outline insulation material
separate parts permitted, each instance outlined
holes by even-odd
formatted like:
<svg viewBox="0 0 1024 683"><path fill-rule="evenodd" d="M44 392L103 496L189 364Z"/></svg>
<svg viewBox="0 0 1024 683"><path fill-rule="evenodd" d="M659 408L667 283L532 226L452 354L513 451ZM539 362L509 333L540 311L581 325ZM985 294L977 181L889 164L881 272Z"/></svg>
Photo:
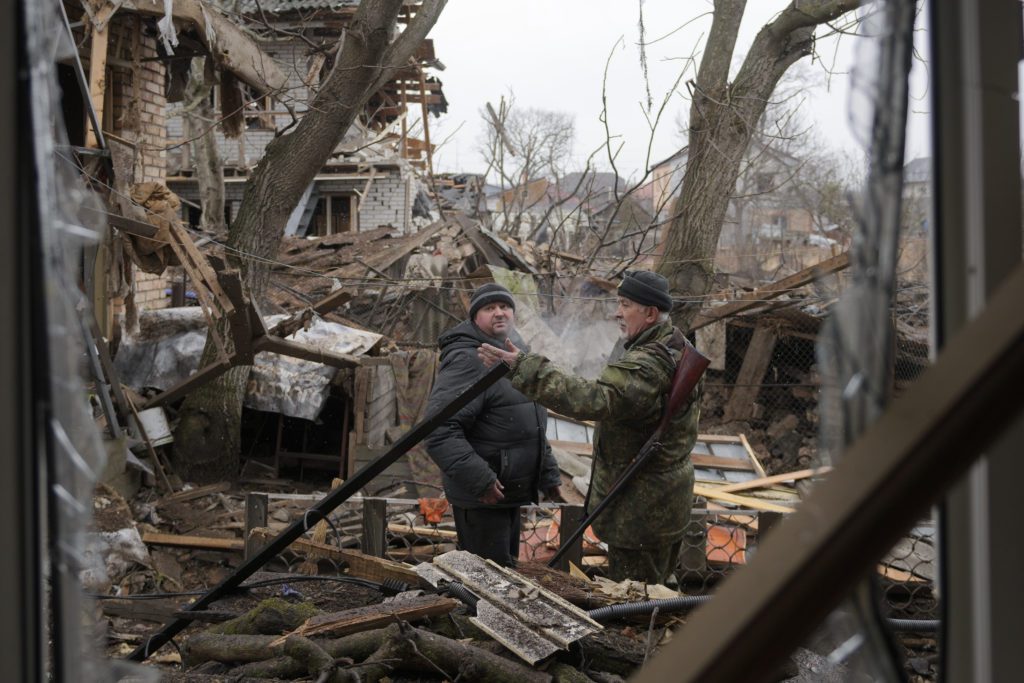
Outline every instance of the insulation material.
<svg viewBox="0 0 1024 683"><path fill-rule="evenodd" d="M318 363L265 352L257 354L248 382L244 405L253 409L279 413L292 417L315 420L321 411L329 393L329 384L337 373L336 368ZM326 351L351 355L362 355L379 343L381 335L314 318L308 330L300 330L290 336L290 340ZM288 316L274 316L266 320L269 328Z"/></svg>
<svg viewBox="0 0 1024 683"><path fill-rule="evenodd" d="M137 390L150 387L164 391L196 372L206 339L206 330L197 308L157 311L148 315L147 330L137 337L125 339L120 346L114 363L124 383ZM314 421L322 409L329 392L329 384L338 371L335 367L265 352L257 354L247 385L244 405L249 408L282 414ZM362 356L379 342L381 335L314 318L308 330L300 330L287 339L326 351ZM280 315L264 318L265 325L269 328L289 316Z"/></svg>

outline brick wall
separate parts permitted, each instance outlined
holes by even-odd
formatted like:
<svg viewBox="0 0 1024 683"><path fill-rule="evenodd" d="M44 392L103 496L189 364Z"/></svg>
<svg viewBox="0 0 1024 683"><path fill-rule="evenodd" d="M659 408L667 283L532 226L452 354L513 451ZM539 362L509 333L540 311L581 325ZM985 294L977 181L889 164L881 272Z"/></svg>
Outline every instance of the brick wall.
<svg viewBox="0 0 1024 683"><path fill-rule="evenodd" d="M307 46L299 41L294 43L268 42L259 44L261 48L274 59L288 78L284 91L279 96L286 101L299 113L306 111L309 91L303 81L307 68ZM220 130L215 130L218 147L225 165L229 167L253 167L262 157L266 147L274 137L275 130L256 127L246 127L240 139L226 138ZM181 104L174 104L169 111L166 123L166 133L173 142L184 140L184 124L180 115ZM181 171L192 171L187 149L183 146L172 152L169 169L172 175L179 175ZM273 103L273 123L276 128L283 128L291 122L291 117L280 103Z"/></svg>
<svg viewBox="0 0 1024 683"><path fill-rule="evenodd" d="M104 116L105 128L120 138L134 143L135 158L131 177L122 179L130 184L150 181L161 182L166 180L167 154L166 100L165 91L165 65L158 61L157 37L145 35L139 16L125 12L116 15L109 25L107 78L110 112ZM153 309L167 307L170 298L164 296L164 290L169 287L167 277L148 274L135 269L135 302L139 308ZM115 313L122 307L123 302L114 300Z"/></svg>

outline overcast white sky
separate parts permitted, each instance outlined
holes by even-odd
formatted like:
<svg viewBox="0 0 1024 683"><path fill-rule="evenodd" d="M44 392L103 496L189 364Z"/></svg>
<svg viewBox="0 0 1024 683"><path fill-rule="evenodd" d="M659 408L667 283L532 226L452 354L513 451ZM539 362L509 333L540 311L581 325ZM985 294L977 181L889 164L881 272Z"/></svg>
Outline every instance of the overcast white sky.
<svg viewBox="0 0 1024 683"><path fill-rule="evenodd" d="M435 169L446 171L482 172L484 164L476 150L482 129L479 111L489 100L496 108L501 96L514 92L517 106L563 111L575 116L577 158L580 162L606 138L600 118L602 80L606 62L611 54L607 85L610 130L622 147L617 160L620 176L639 178L645 165L650 131L644 115L646 95L640 64L639 27L641 0L451 0L431 33L438 58L448 67L440 76L450 103L448 115L431 120L431 140L436 144L450 137L435 158ZM710 22L711 0L642 0L650 89L655 111L682 70L686 69L682 83L694 77ZM838 149L859 149L849 125L849 72L857 57L856 38L819 40L818 50L824 62L836 62L830 80L821 61L801 60L814 85L807 92L804 116L821 140ZM654 137L649 160L654 163L674 153L682 145L677 122L687 120L690 105L683 92L672 97ZM744 56L757 31L788 3L782 0L754 0L748 3L736 50L737 59ZM919 64L911 106L915 113L907 159L927 154L927 86ZM598 166L610 169L606 154Z"/></svg>

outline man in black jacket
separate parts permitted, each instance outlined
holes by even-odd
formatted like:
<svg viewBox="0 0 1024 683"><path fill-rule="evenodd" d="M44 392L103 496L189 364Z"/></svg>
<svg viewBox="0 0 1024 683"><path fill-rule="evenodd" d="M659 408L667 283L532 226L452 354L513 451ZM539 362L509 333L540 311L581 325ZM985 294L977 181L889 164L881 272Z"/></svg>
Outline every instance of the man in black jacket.
<svg viewBox="0 0 1024 683"><path fill-rule="evenodd" d="M559 472L546 438L546 410L513 388L507 379L502 379L433 432L426 440L428 453L441 469L446 496L452 505L460 547L504 566L514 566L519 554L520 505L538 501L538 491L543 491L548 499L561 501ZM500 285L490 283L477 288L471 300L469 319L446 331L439 337L440 367L429 401L428 414L445 405L486 371L477 354L477 349L483 342L502 347L508 337L521 349L523 341L514 330L515 302L510 292Z"/></svg>

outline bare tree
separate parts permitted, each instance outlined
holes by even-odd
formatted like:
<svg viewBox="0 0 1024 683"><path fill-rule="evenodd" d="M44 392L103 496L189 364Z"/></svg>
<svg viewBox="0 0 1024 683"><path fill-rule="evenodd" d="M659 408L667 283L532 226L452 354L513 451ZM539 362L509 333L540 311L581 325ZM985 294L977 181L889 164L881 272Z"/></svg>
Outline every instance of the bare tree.
<svg viewBox="0 0 1024 683"><path fill-rule="evenodd" d="M859 0L794 0L760 31L733 79L729 77L737 36L746 5L745 0L715 0L712 23L696 79L689 84L692 96L688 128L689 152L676 214L669 226L664 253L657 269L670 280L674 290L688 297L701 297L711 289L714 276L714 256L730 199L734 192L744 156L781 78L792 65L813 52L815 28L854 10L860 5ZM696 306L675 313L677 324L686 327L697 311Z"/></svg>
<svg viewBox="0 0 1024 683"><path fill-rule="evenodd" d="M269 279L268 260L276 257L288 218L313 179L372 96L406 65L438 18L448 0L424 0L410 24L396 37L396 20L404 5L403 0L363 0L345 29L334 64L307 111L289 133L273 139L249 180L238 214L230 227L227 246L229 262L240 269L246 294L259 302ZM184 477L200 482L234 478L238 467L242 402L249 366L234 367L215 381L190 394L184 403L176 436L176 452ZM216 348L209 338L203 356L203 366L216 358Z"/></svg>
<svg viewBox="0 0 1024 683"><path fill-rule="evenodd" d="M572 116L563 112L516 107L514 94L507 99L503 98L496 109L490 103L480 112L484 123L484 133L479 143L479 150L487 164L485 175L495 177L502 191L501 202L495 224L499 231L521 238L534 238L545 229L550 234L578 224L583 217L579 203L575 201L566 206L576 195L572 190L562 187L562 181L569 171L575 138L575 130ZM590 169L589 160L582 172Z"/></svg>

